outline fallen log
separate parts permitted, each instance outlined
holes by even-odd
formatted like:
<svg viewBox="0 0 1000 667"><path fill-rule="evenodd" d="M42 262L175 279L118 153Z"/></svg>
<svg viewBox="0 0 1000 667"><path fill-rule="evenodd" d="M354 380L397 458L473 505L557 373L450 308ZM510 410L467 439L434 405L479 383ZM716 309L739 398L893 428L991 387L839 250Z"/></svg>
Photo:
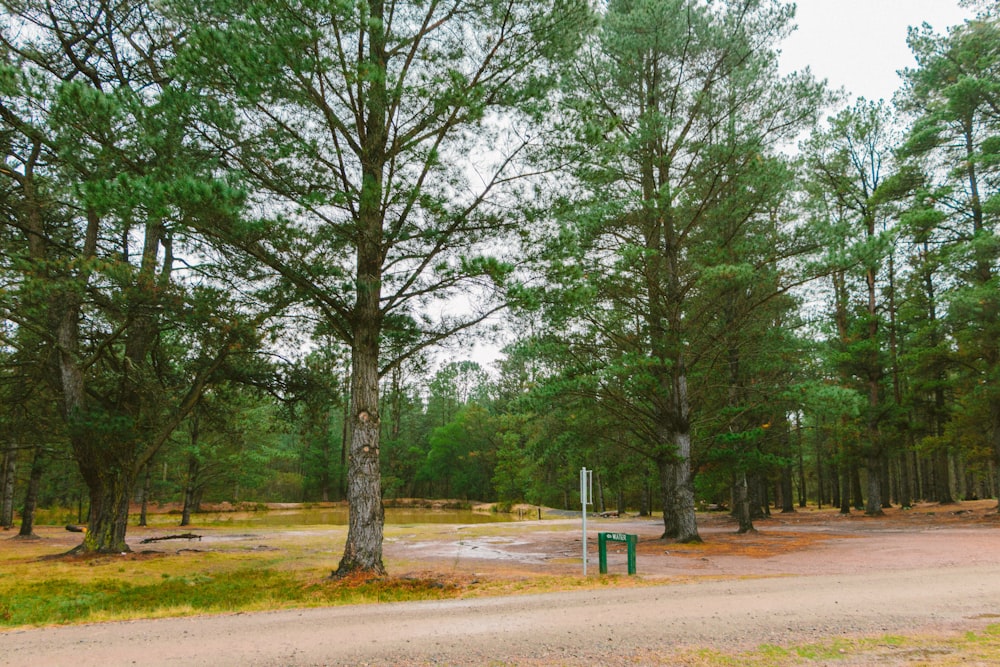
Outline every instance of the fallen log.
<svg viewBox="0 0 1000 667"><path fill-rule="evenodd" d="M65 528L68 532L86 533L87 529L88 528L74 525L66 525Z"/></svg>
<svg viewBox="0 0 1000 667"><path fill-rule="evenodd" d="M178 534L147 538L140 541L141 544L146 544L161 541L179 539L183 539L192 540L196 539L200 541L203 536L191 533L186 533L182 534Z"/></svg>

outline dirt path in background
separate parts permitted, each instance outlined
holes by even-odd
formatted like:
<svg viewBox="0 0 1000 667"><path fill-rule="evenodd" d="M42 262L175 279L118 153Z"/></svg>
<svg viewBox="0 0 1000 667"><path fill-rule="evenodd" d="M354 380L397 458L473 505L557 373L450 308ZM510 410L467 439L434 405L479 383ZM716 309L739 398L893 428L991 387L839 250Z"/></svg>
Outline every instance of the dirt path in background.
<svg viewBox="0 0 1000 667"><path fill-rule="evenodd" d="M590 573L597 571L597 532L606 531L638 534L637 573L645 579L702 577L765 576L860 573L875 570L945 568L960 565L1000 565L1000 520L995 499L950 505L922 504L911 510L887 509L885 517L871 518L859 512L844 516L833 510L804 510L756 521L757 534L737 535L735 522L726 514L699 515L699 531L705 543L686 546L659 539L663 529L660 518L588 519ZM518 524L503 524L509 531L483 538L463 538L463 528L457 528L452 539L389 538L384 549L388 558L413 559L434 564L434 570L490 574L498 571L525 575L582 573L580 518L569 518L542 522L553 529L528 532L517 531ZM626 553L624 544L609 543L609 572L625 574Z"/></svg>
<svg viewBox="0 0 1000 667"><path fill-rule="evenodd" d="M704 545L678 545L658 540L661 525L655 520L628 518L591 521L591 574L597 574L596 531L604 530L639 534L638 570L645 586L510 597L301 610L0 632L0 665L361 665L504 665L674 664L677 649L698 646L732 649L768 643L789 644L833 637L975 630L1000 619L1000 521L993 500L950 506L925 505L906 512L891 509L884 519L827 512L799 512L758 522L759 534L737 537L727 516L705 517L700 524ZM435 571L457 577L516 577L580 573L580 536L566 519L528 530L516 523L493 525L486 535L464 526L445 527L432 539L409 537L402 530L386 541L386 559L420 571ZM909 664L921 657L886 650L871 663L840 661L836 664ZM625 572L625 553L610 555L611 572ZM257 530L243 537L264 539Z"/></svg>

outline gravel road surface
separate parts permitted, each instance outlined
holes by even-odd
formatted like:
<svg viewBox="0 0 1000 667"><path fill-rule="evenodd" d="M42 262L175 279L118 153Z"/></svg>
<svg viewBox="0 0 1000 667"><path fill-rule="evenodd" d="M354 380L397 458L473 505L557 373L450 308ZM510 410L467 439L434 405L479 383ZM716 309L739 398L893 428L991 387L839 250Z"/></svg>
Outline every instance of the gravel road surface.
<svg viewBox="0 0 1000 667"><path fill-rule="evenodd" d="M170 619L11 631L0 634L0 664L34 666L184 665L281 666L330 665L616 665L667 659L677 647L749 648L764 643L795 643L830 637L976 629L1000 617L1000 565L994 564L927 569L883 570L868 574L821 574L709 580L683 584L437 602L404 603Z"/></svg>

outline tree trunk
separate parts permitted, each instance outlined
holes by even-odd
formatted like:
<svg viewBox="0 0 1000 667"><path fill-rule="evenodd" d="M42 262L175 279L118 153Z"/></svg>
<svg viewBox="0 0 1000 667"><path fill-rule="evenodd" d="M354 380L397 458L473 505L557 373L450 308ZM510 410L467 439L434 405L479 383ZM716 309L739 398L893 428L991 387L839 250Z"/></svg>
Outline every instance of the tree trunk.
<svg viewBox="0 0 1000 667"><path fill-rule="evenodd" d="M889 341L890 363L892 376L893 400L896 408L901 409L903 402L903 393L901 381L902 373L899 360L898 327L897 317L895 252L891 251L889 258L888 292L889 302ZM910 508L912 501L912 494L908 462L908 454L912 449L912 432L907 428L905 433L902 437L902 450L899 457L899 488L897 502L903 509ZM897 439L899 437L897 428Z"/></svg>
<svg viewBox="0 0 1000 667"><path fill-rule="evenodd" d="M794 513L795 509L793 475L793 469L791 465L786 465L781 467L781 490L782 502L781 513Z"/></svg>
<svg viewBox="0 0 1000 667"><path fill-rule="evenodd" d="M910 462L912 447L909 442L900 453L899 457L900 475L900 492L898 502L901 508L908 509L912 508L913 496L913 489ZM907 441L912 437L907 433Z"/></svg>
<svg viewBox="0 0 1000 667"><path fill-rule="evenodd" d="M10 439L8 443L3 460L2 481L2 499L0 499L0 526L5 530L12 529L14 521L14 504L17 450L14 440Z"/></svg>
<svg viewBox="0 0 1000 667"><path fill-rule="evenodd" d="M753 519L762 519L766 517L768 508L767 505L766 482L761 476L759 470L752 470L747 473L747 480L748 488L750 517Z"/></svg>
<svg viewBox="0 0 1000 667"><path fill-rule="evenodd" d="M868 495L867 502L865 506L865 514L869 516L880 516L884 514L882 507L882 488L881 484L882 472L882 467L880 457L877 451L869 454L867 458L868 476L867 474L868 490Z"/></svg>
<svg viewBox="0 0 1000 667"><path fill-rule="evenodd" d="M842 491L844 487L841 480L843 476L839 465L832 463L829 468L830 474L831 496L831 505L839 508L843 511ZM850 510L848 505L847 512L849 513Z"/></svg>
<svg viewBox="0 0 1000 667"><path fill-rule="evenodd" d="M850 471L850 477L852 501L854 509L864 510L865 506L860 473L860 469L858 465L852 463Z"/></svg>
<svg viewBox="0 0 1000 667"><path fill-rule="evenodd" d="M942 448L940 448L933 453L933 476L934 498L938 503L945 504L951 504L955 502L951 491L948 457L947 451Z"/></svg>
<svg viewBox="0 0 1000 667"><path fill-rule="evenodd" d="M98 475L97 479L88 483L90 503L90 511L87 532L82 545L74 550L95 553L125 553L131 551L125 540L131 495L135 479L131 465L115 468L109 465Z"/></svg>
<svg viewBox="0 0 1000 667"><path fill-rule="evenodd" d="M379 575L386 574L382 559L384 515L381 493L380 464L380 423L378 399L379 389L378 361L380 320L378 278L372 273L375 269L371 262L378 259L366 256L360 274L368 279L359 281L358 306L352 360L352 375L351 444L348 463L347 494L349 505L348 535L343 557L334 575L340 576L359 571Z"/></svg>
<svg viewBox="0 0 1000 667"><path fill-rule="evenodd" d="M885 449L883 448L880 458L881 477L882 507L884 508L892 506L892 497L891 493L892 486L890 457L886 453Z"/></svg>
<svg viewBox="0 0 1000 667"><path fill-rule="evenodd" d="M381 495L381 484L379 468L379 428L377 404L377 377L371 377L371 381L363 394L357 385L352 393L354 406L352 411L354 422L348 470L349 528L344 554L335 575L340 576L359 571L380 575L385 574L382 556L384 513ZM368 367L374 376L374 363L367 364L356 358L355 378ZM364 396L373 394L375 399L366 401Z"/></svg>
<svg viewBox="0 0 1000 667"><path fill-rule="evenodd" d="M799 414L796 412L796 435L798 462L797 470L799 482L798 495L798 502L799 508L805 508L807 505L807 495L806 480L803 449L803 439Z"/></svg>
<svg viewBox="0 0 1000 667"><path fill-rule="evenodd" d="M138 525L143 527L147 526L147 516L148 504L151 487L151 467L148 462L144 467L143 484L141 491L141 503L140 516Z"/></svg>
<svg viewBox="0 0 1000 667"><path fill-rule="evenodd" d="M680 351L673 366L672 419L673 442L675 447L676 462L674 466L675 482L675 508L677 520L677 541L683 543L701 542L697 527L694 487L691 466L691 457L690 410L684 354Z"/></svg>
<svg viewBox="0 0 1000 667"><path fill-rule="evenodd" d="M840 514L851 514L851 481L852 475L849 464L843 464L840 475Z"/></svg>
<svg viewBox="0 0 1000 667"><path fill-rule="evenodd" d="M669 456L663 456L657 462L661 485L661 498L663 513L664 532L661 537L665 539L675 538L679 533L676 505L676 476L673 470L674 465Z"/></svg>
<svg viewBox="0 0 1000 667"><path fill-rule="evenodd" d="M748 489L747 477L745 471L741 471L737 473L737 477L734 487L734 500L736 517L738 521L738 534L755 533L756 530L752 523L750 507L750 495Z"/></svg>
<svg viewBox="0 0 1000 667"><path fill-rule="evenodd" d="M821 510L825 502L833 506L838 506L838 490L835 466L829 465L826 455L825 449L817 442L815 447L816 459L817 499L817 508ZM827 477L826 471L829 471L829 478ZM829 479L829 485L825 482Z"/></svg>
<svg viewBox="0 0 1000 667"><path fill-rule="evenodd" d="M694 543L702 541L697 529L695 500L690 458L691 452L690 434L686 432L676 434L677 448L679 459L673 468L676 478L675 494L676 498L675 502L677 518L677 541L683 543Z"/></svg>
<svg viewBox="0 0 1000 667"><path fill-rule="evenodd" d="M763 517L771 517L771 504L769 494L769 485L766 475L758 475L758 482L757 487L760 489L762 500L760 504L763 513Z"/></svg>
<svg viewBox="0 0 1000 667"><path fill-rule="evenodd" d="M182 527L190 525L191 514L195 499L195 488L200 467L196 456L190 455L188 461L188 471L186 481L181 520L179 525Z"/></svg>
<svg viewBox="0 0 1000 667"><path fill-rule="evenodd" d="M868 373L869 415L867 421L867 436L868 497L864 513L869 516L879 516L883 514L882 505L882 440L879 416L884 408L881 396L881 381L884 374L882 366L877 354L869 352L867 356ZM868 321L867 340L873 347L878 339L879 323L877 296L877 266L869 266L866 271L866 282L868 290L867 307L867 317ZM873 215L865 215L867 239L875 237L875 221Z"/></svg>
<svg viewBox="0 0 1000 667"><path fill-rule="evenodd" d="M598 502L596 510L600 514L606 513L606 508L603 485L599 470L594 472L597 490L597 500Z"/></svg>
<svg viewBox="0 0 1000 667"><path fill-rule="evenodd" d="M23 507L21 524L19 533L19 537L33 537L34 517L40 485L44 469L44 449L39 445L35 450Z"/></svg>

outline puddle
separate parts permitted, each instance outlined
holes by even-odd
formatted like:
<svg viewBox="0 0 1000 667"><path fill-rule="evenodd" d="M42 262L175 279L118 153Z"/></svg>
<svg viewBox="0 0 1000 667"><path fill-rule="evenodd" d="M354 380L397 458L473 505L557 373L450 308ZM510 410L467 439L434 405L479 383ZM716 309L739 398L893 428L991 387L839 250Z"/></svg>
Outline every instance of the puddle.
<svg viewBox="0 0 1000 667"><path fill-rule="evenodd" d="M420 542L408 543L401 545L407 549L421 551L423 556L430 557L453 558L468 558L498 561L509 561L531 563L542 563L550 560L549 555L544 552L519 551L515 548L529 544L529 542L499 537L486 537L469 539L446 543L436 542Z"/></svg>

